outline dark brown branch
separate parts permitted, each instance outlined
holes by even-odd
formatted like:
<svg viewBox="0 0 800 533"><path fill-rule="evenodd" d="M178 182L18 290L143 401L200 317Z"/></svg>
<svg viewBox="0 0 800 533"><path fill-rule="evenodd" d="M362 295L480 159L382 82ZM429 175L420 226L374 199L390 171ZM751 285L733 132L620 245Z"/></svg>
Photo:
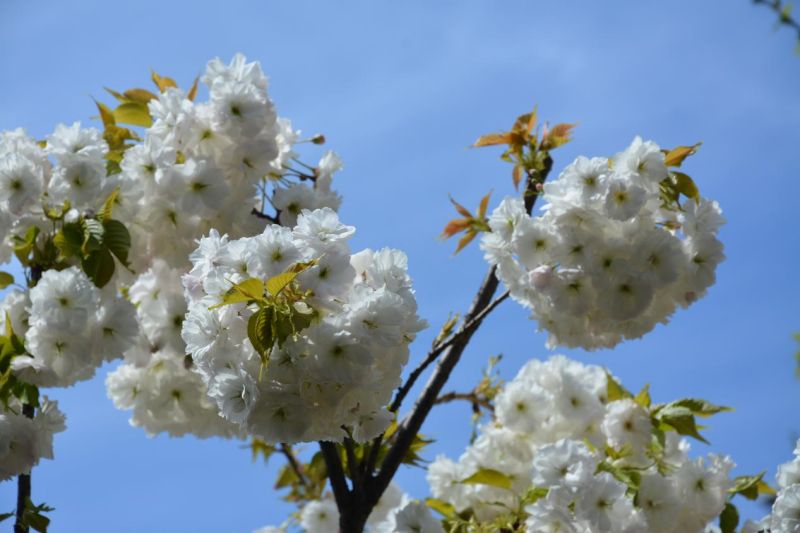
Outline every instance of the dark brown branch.
<svg viewBox="0 0 800 533"><path fill-rule="evenodd" d="M30 501L32 492L32 485L31 481L32 469L30 473L18 476L18 488L16 514L15 518L14 533L29 533L29 527L24 524L24 516L28 501ZM43 274L42 267L35 265L30 268L30 273L28 281L29 287L34 287L39 281ZM28 418L33 419L35 415L35 407L26 403L22 403L22 414Z"/></svg>
<svg viewBox="0 0 800 533"><path fill-rule="evenodd" d="M348 468L352 482L353 490L355 491L359 490L362 486L361 480L362 478L357 460L356 459L354 448L354 441L348 437L344 439L344 445L347 461Z"/></svg>
<svg viewBox="0 0 800 533"><path fill-rule="evenodd" d="M250 213L260 219L266 220L273 224L279 224L277 215L274 217L260 211L254 207Z"/></svg>
<svg viewBox="0 0 800 533"><path fill-rule="evenodd" d="M14 527L14 533L29 533L29 527L23 521L27 504L31 497L31 473L18 476L18 489L16 513L16 521ZM27 404L23 404L22 409L23 416L33 419L35 411L34 406Z"/></svg>
<svg viewBox="0 0 800 533"><path fill-rule="evenodd" d="M285 443L281 443L279 448L282 454L286 457L287 461L303 487L308 487L309 483L305 475L303 468L297 460L291 447Z"/></svg>
<svg viewBox="0 0 800 533"><path fill-rule="evenodd" d="M490 306L499 283L495 273L497 268L493 266L489 270L481 286L465 319L465 325L475 324L468 330L462 329L463 333L450 343L444 352L420 397L415 404L410 414L403 420L396 434L396 440L389 450L373 483L370 487L368 493L370 508L376 503L391 481L419 431L451 373L467 346L472 336L482 321L482 312ZM527 213L531 213L543 183L552 168L552 159L548 156L541 171L532 171L528 173L523 197Z"/></svg>
<svg viewBox="0 0 800 533"><path fill-rule="evenodd" d="M337 506L340 510L346 507L350 499L350 492L347 486L346 479L340 457L335 443L323 441L320 441L319 445L324 457L328 472L328 476Z"/></svg>

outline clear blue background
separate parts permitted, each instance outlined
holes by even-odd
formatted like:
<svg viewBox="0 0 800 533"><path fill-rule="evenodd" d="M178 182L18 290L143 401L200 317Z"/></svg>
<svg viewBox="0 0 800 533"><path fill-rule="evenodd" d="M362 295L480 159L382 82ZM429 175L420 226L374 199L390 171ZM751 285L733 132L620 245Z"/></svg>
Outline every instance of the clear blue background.
<svg viewBox="0 0 800 533"><path fill-rule="evenodd" d="M453 259L454 243L435 239L452 213L446 198L449 192L471 207L491 188L496 202L511 191L510 168L497 159L499 150L466 148L480 134L502 129L537 103L543 119L579 122L574 142L555 153L557 171L579 154L606 155L619 151L638 133L667 147L704 140L702 150L685 166L705 195L719 200L729 221L722 234L728 258L708 296L644 338L601 353L566 352L580 360L609 366L631 390L650 382L657 402L694 395L737 408L712 420L706 433L713 446L695 445L695 450L727 452L737 461L739 474L769 470L789 458L799 424L800 384L794 380L792 331L800 329L797 206L800 195L800 58L792 54L794 35L790 30L772 31L774 14L745 0L638 2L451 1L243 2L69 2L6 0L0 4L0 130L21 126L40 139L59 122L89 121L95 111L90 96L105 98L102 88L146 87L151 66L187 86L213 56L228 60L237 50L264 64L279 111L307 133L324 132L347 165L335 184L345 197L342 219L358 228L353 248L392 246L408 251L422 315L437 329L449 312L466 309L486 268L475 246ZM279 461L255 465L238 441L147 438L104 395L105 366L92 381L52 392L67 413L69 430L56 438L56 461L46 461L33 472L34 499L54 505L52 532L245 532L283 519L290 509L271 488ZM470 389L489 355L503 353L502 374L510 379L525 360L549 355L522 308L509 301L492 316L474 340L447 388ZM438 440L426 453L458 456L468 440L468 406L451 404L433 413L423 430ZM424 471L408 468L397 479L414 496L425 496ZM0 512L13 507L15 484L0 484ZM428 331L413 348L418 361L434 331ZM744 516L762 516L764 508L745 504Z"/></svg>

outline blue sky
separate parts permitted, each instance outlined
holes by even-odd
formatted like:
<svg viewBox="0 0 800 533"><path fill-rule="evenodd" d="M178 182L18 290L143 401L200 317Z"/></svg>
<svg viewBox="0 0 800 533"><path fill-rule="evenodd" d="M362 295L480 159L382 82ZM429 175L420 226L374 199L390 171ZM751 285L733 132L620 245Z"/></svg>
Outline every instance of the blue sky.
<svg viewBox="0 0 800 533"><path fill-rule="evenodd" d="M602 352L561 351L579 360L608 366L632 390L649 383L656 402L694 395L737 408L708 421L709 447L697 443L694 450L730 453L742 474L768 470L789 459L799 428L800 383L794 379L792 331L800 330L800 251L796 216L800 187L800 58L792 54L794 34L772 30L774 15L746 0L638 2L467 1L218 2L30 2L6 0L0 4L1 130L21 126L41 138L59 122L89 121L94 112L91 96L103 97L103 86L121 89L147 85L151 67L187 86L213 56L228 60L237 51L262 62L279 112L307 133L323 132L347 164L335 185L344 196L342 219L358 228L353 248L393 246L408 252L422 315L437 329L449 312L466 309L486 268L476 246L453 258L453 245L435 239L451 213L446 194L451 193L470 207L491 188L496 201L512 192L510 171L491 149L471 150L466 147L480 134L508 127L515 117L537 104L544 119L579 123L573 142L555 153L557 171L578 155L610 155L622 149L637 133L667 146L705 141L702 150L685 165L705 195L719 200L729 222L722 232L727 257L708 296L644 338ZM89 382L52 392L68 415L68 431L56 437L56 460L45 462L33 472L34 499L54 505L52 532L156 531L245 532L283 519L289 509L271 488L279 461L255 465L238 441L149 438L127 424L127 413L114 410L102 383L110 365ZM448 388L470 389L489 355L504 353L501 374L510 379L526 359L548 356L543 337L518 305L508 301L497 310L470 345ZM427 453L457 456L467 443L469 414L465 405L449 405L433 413L423 431L438 440ZM414 496L425 496L424 472L409 468L397 478ZM15 486L0 483L0 511L13 506ZM429 330L413 347L414 360L420 359L434 332ZM763 509L743 504L744 516L761 516Z"/></svg>

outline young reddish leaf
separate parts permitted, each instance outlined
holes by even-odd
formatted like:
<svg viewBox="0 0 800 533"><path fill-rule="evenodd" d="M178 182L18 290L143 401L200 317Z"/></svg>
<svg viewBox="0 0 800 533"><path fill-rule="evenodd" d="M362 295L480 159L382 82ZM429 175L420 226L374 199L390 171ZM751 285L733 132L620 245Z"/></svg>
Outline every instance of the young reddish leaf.
<svg viewBox="0 0 800 533"><path fill-rule="evenodd" d="M694 154L703 143L699 142L691 146L680 146L667 151L665 151L665 165L679 167L687 157Z"/></svg>
<svg viewBox="0 0 800 533"><path fill-rule="evenodd" d="M453 219L447 224L442 233L442 238L447 238L451 237L456 234L466 230L469 226L469 219Z"/></svg>
<svg viewBox="0 0 800 533"><path fill-rule="evenodd" d="M522 175L522 168L520 164L516 164L513 169L512 173L512 177L513 183L517 190L521 181Z"/></svg>
<svg viewBox="0 0 800 533"><path fill-rule="evenodd" d="M527 128L528 133L532 132L536 124L537 118L537 107L535 106L533 110L529 115L528 123Z"/></svg>
<svg viewBox="0 0 800 533"><path fill-rule="evenodd" d="M471 230L470 229L459 241L457 247L453 255L457 254L466 246L473 240L477 233Z"/></svg>
<svg viewBox="0 0 800 533"><path fill-rule="evenodd" d="M464 207L456 201L451 196L450 199L451 202L455 207L459 214L463 216L468 218L472 218L472 214Z"/></svg>
<svg viewBox="0 0 800 533"><path fill-rule="evenodd" d="M545 149L554 149L567 143L571 140L571 133L576 124L560 123L551 128L547 133L543 133L542 143Z"/></svg>
<svg viewBox="0 0 800 533"><path fill-rule="evenodd" d="M500 133L490 134L484 135L478 138L473 145L473 147L478 147L508 144L512 141L512 137L511 133Z"/></svg>
<svg viewBox="0 0 800 533"><path fill-rule="evenodd" d="M478 208L477 214L477 218L483 220L485 216L487 209L489 200L491 195L491 191L482 198Z"/></svg>

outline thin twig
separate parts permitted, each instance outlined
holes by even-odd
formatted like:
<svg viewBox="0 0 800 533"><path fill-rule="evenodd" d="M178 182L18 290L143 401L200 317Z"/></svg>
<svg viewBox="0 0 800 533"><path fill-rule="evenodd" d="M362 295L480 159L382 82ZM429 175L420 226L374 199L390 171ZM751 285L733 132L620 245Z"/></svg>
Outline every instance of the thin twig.
<svg viewBox="0 0 800 533"><path fill-rule="evenodd" d="M473 318L464 324L457 332L447 339L433 347L425 359L409 376L406 382L399 388L394 400L390 406L390 411L396 411L401 405L404 399L419 377L429 365L433 363L438 356L445 350L460 340L466 335L471 334L488 314L508 297L511 294L507 291L494 300Z"/></svg>
<svg viewBox="0 0 800 533"><path fill-rule="evenodd" d="M307 488L309 484L302 467L297 460L291 447L285 443L281 443L279 447L280 451L286 458L290 466L298 478L301 485Z"/></svg>
<svg viewBox="0 0 800 533"><path fill-rule="evenodd" d="M254 207L250 213L258 218L266 220L274 224L278 224L278 220L277 216L274 217L260 211Z"/></svg>
<svg viewBox="0 0 800 533"><path fill-rule="evenodd" d="M474 405L472 406L480 406L485 408L488 410L492 410L493 406L491 402L488 398L480 396L474 392L460 393L453 391L440 395L435 401L434 404L441 404L459 400L464 400Z"/></svg>
<svg viewBox="0 0 800 533"><path fill-rule="evenodd" d="M780 0L753 0L754 4L764 5L774 11L778 16L778 24L793 28L797 33L798 41L800 44L800 22L799 22L791 16L791 4L785 3Z"/></svg>

